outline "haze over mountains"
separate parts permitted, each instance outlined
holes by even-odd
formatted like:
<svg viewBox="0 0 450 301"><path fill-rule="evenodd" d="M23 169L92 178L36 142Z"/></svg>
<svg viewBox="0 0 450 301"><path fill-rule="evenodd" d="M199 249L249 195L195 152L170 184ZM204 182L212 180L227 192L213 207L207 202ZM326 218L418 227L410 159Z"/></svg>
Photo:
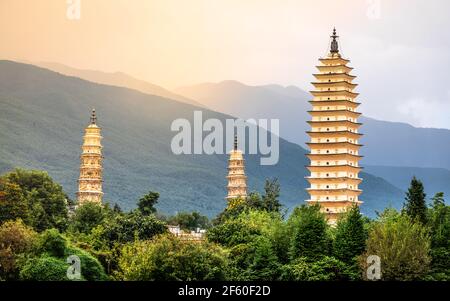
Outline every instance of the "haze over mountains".
<svg viewBox="0 0 450 301"><path fill-rule="evenodd" d="M311 98L310 94L295 86L266 85L258 86L251 86L235 81L225 81L217 83L205 83L187 87L183 87L171 92L159 86L136 79L123 73L110 73L88 70L81 70L54 63L38 63L40 65L63 74L75 76L95 82L112 85L122 86L139 90L145 93L152 94L208 108L220 112L245 119L252 118L280 118L280 136L289 141L294 142L304 147L304 143L309 138L305 132L309 126L306 122L309 118L307 111L311 108L308 102ZM405 123L398 123L377 120L363 116L359 119L364 123L360 131L366 135L360 140L364 145L361 152L365 156L361 162L377 175L386 179L399 188L406 190L413 175L423 180L429 196L440 190L450 196L450 131L445 129L417 128ZM380 167L375 169L371 167Z"/></svg>
<svg viewBox="0 0 450 301"><path fill-rule="evenodd" d="M35 63L35 65L58 72L65 75L73 76L97 83L129 88L137 90L147 94L156 95L167 98L187 103L198 106L202 106L200 103L188 98L174 93L160 86L141 80L135 78L122 72L111 73L93 70L85 70L73 68L62 64L51 62L38 62L40 63Z"/></svg>
<svg viewBox="0 0 450 301"><path fill-rule="evenodd" d="M159 209L167 213L196 210L212 216L225 207L227 155L174 155L170 148L170 142L175 133L170 131L171 122L179 117L192 120L194 111L200 108L185 103L125 88L98 84L73 77L66 76L35 66L0 60L0 173L15 167L21 167L45 170L57 181L61 183L70 196L74 198L79 170L79 159L83 130L88 123L91 108L96 107L99 125L103 128L104 162L104 184L105 200L118 203L125 209L135 208L137 199L149 190L159 191L161 195ZM246 165L250 189L261 191L266 178L278 177L281 184L281 200L289 208L302 203L307 198L305 181L307 160L304 149L297 145L280 139L280 162L273 166L260 166L258 156L246 155ZM403 202L403 192L383 179L362 172L364 194L360 197L365 201L362 211L373 216L375 210L381 210L390 204L398 208ZM204 118L216 118L223 120L231 116L203 109Z"/></svg>

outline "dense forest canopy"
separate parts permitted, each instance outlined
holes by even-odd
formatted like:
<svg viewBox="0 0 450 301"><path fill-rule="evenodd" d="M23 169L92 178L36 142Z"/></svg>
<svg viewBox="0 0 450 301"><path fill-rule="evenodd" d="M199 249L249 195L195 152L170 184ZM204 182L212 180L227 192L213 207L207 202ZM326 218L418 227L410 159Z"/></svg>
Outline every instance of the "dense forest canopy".
<svg viewBox="0 0 450 301"><path fill-rule="evenodd" d="M267 179L263 193L253 192L245 199L237 199L229 202L228 207L215 218L211 220L197 212L180 212L173 216L165 216L155 209L160 194L151 190L137 201L137 209L124 213L117 204L105 204L101 206L91 203L78 206L70 199L59 184L54 182L46 172L17 169L0 176L0 280L72 280L68 272L73 262L67 259L74 255L80 260L79 279L88 281L115 280L298 280L317 281L374 279L368 272L372 267L367 258L376 254L380 260L380 280L450 280L450 206L445 204L444 194L439 192L427 201L423 185L419 179L413 178L401 212L388 207L373 220L363 216L358 207L354 207L341 217L336 227L330 227L318 206L299 205L290 214L281 206L278 180ZM178 225L183 232L197 231L199 227L207 231L201 240L185 240L169 232L168 225Z"/></svg>

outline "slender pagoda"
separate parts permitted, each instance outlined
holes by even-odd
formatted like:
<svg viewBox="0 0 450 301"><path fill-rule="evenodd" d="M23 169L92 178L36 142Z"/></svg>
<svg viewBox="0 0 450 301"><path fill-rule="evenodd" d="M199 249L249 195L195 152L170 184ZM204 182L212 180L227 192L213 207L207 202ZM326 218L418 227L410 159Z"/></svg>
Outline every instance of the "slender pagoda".
<svg viewBox="0 0 450 301"><path fill-rule="evenodd" d="M247 178L245 175L245 166L242 151L238 149L238 144L237 137L235 134L234 141L234 149L230 152L227 181L228 181L227 189L228 193L226 198L228 202L235 199L244 198L247 196L247 184L246 182Z"/></svg>
<svg viewBox="0 0 450 301"><path fill-rule="evenodd" d="M310 195L309 203L320 203L322 212L326 214L329 224L335 225L339 215L355 204L363 204L358 198L362 191L358 187L362 180L358 175L361 168L357 162L362 158L359 154L360 145L357 140L363 135L357 132L361 124L356 121L360 114L355 110L360 104L354 100L359 95L353 91L357 84L351 83L356 76L350 75L352 68L347 65L350 61L342 57L339 52L338 37L334 28L331 38L330 50L326 57L319 59L318 73L313 75L316 80L311 84L316 88L310 93L313 95L312 110L308 112L312 117L309 122L312 129L306 133L310 135L310 142L306 144L311 148L308 156L311 165L307 166L311 176L306 177L311 186L307 190Z"/></svg>
<svg viewBox="0 0 450 301"><path fill-rule="evenodd" d="M93 109L89 126L85 130L85 134L83 138L82 153L80 159L81 163L80 166L80 174L78 182L79 187L77 194L78 204L81 205L87 202L94 202L92 203L102 204L102 198L103 194L102 189L102 158L101 129L97 124L97 119L95 109Z"/></svg>

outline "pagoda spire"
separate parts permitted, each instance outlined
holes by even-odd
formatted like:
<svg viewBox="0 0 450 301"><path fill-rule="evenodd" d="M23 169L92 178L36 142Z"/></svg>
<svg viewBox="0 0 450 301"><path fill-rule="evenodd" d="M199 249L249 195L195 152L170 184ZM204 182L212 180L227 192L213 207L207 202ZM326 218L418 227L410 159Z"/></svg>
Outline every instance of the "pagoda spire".
<svg viewBox="0 0 450 301"><path fill-rule="evenodd" d="M333 34L330 36L332 40L331 43L330 52L333 53L339 53L339 49L337 39L340 36L337 36L336 32L336 28L333 29Z"/></svg>
<svg viewBox="0 0 450 301"><path fill-rule="evenodd" d="M234 143L233 150L231 150L229 160L228 173L227 178L228 182L227 189L227 194L228 206L234 206L234 202L236 201L240 202L241 200L246 198L247 194L247 178L245 175L245 161L243 157L242 151L238 149L238 143L237 134L234 137Z"/></svg>
<svg viewBox="0 0 450 301"><path fill-rule="evenodd" d="M95 108L92 109L91 118L91 124L96 124L97 120L97 118Z"/></svg>
<svg viewBox="0 0 450 301"><path fill-rule="evenodd" d="M102 204L102 198L103 194L102 189L102 162L103 158L102 154L101 135L101 129L97 124L97 118L95 110L93 108L91 115L91 120L89 125L85 129L85 133L83 138L82 153L80 159L80 173L78 183L77 201L81 205L88 202Z"/></svg>

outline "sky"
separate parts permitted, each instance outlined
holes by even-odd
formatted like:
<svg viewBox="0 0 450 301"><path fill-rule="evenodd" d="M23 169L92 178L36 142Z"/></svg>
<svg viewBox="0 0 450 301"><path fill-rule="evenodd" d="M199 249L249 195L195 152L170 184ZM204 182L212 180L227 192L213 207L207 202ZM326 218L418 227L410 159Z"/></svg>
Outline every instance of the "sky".
<svg viewBox="0 0 450 301"><path fill-rule="evenodd" d="M169 89L204 82L218 82L224 80L237 80L250 85L277 84L298 86L303 89L310 90L318 58L325 55L332 29L335 25L340 37L341 53L350 59L360 95L361 111L368 116L383 120L406 122L419 127L450 128L450 87L448 83L450 70L450 0L342 0L338 1L320 0L123 0L0 0L0 59L6 59L37 62L55 62L78 68L115 72L120 71Z"/></svg>

